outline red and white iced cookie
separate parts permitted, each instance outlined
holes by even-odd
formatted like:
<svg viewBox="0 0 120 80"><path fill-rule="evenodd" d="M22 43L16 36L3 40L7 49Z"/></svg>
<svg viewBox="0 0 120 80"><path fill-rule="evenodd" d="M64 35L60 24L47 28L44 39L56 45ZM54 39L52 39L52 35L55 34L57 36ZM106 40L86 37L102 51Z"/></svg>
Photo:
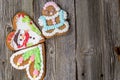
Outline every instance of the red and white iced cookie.
<svg viewBox="0 0 120 80"><path fill-rule="evenodd" d="M47 2L44 6L42 12L42 16L40 16L40 18L38 20L39 25L43 27L42 30L43 35L47 38L50 38L55 35L61 35L67 32L69 28L69 23L66 21L67 17L67 13L63 10L59 8L55 2L49 1L51 2Z"/></svg>
<svg viewBox="0 0 120 80"><path fill-rule="evenodd" d="M14 17L13 22L13 29L14 31L9 33L6 40L7 46L12 50L18 50L32 46L45 41L44 40L44 39L40 31L34 23L30 17L23 12L21 12L17 13Z"/></svg>

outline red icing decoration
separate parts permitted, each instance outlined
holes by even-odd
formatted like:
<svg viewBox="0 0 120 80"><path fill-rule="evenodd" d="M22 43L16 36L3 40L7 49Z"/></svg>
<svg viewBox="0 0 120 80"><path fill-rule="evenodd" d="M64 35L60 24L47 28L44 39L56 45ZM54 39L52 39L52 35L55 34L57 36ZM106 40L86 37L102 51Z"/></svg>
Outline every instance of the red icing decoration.
<svg viewBox="0 0 120 80"><path fill-rule="evenodd" d="M23 17L26 15L22 14L22 18Z"/></svg>
<svg viewBox="0 0 120 80"><path fill-rule="evenodd" d="M20 17L20 14L18 14L18 17Z"/></svg>
<svg viewBox="0 0 120 80"><path fill-rule="evenodd" d="M34 22L30 21L30 25L31 24Z"/></svg>
<svg viewBox="0 0 120 80"><path fill-rule="evenodd" d="M25 39L22 45L17 47L20 48L24 46L26 47L27 43L29 39L29 33L27 32L25 32Z"/></svg>
<svg viewBox="0 0 120 80"><path fill-rule="evenodd" d="M9 41L10 42L14 34L14 32L11 32L8 36L7 41Z"/></svg>
<svg viewBox="0 0 120 80"><path fill-rule="evenodd" d="M23 17L26 15L22 14L18 14L18 17L22 16Z"/></svg>

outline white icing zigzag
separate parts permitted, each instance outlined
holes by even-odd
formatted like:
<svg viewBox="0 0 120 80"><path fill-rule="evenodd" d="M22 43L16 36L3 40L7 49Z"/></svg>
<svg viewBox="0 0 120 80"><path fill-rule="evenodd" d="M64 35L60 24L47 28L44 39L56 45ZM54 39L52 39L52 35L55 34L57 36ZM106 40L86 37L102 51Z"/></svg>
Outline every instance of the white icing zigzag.
<svg viewBox="0 0 120 80"><path fill-rule="evenodd" d="M44 30L43 28L42 31L45 37L46 36L52 36L56 34L57 33L63 33L68 31L69 27L69 25L67 21L64 22L66 23L64 23L66 27L62 30L58 29L59 28L54 29L54 31L50 33L49 33L45 31Z"/></svg>
<svg viewBox="0 0 120 80"><path fill-rule="evenodd" d="M27 74L29 79L32 80L40 80L41 79L44 72L44 66L43 55L42 48L42 44L40 44L37 46L31 47L17 52L13 54L10 58L10 62L14 68L19 69L19 70L26 69ZM37 47L39 48L41 55L40 53L41 61L42 61L41 64L41 68L39 76L38 75L35 79L30 75L29 68L30 64L27 64L23 66L19 66L19 67L15 64L13 60L14 60L15 56L20 55L25 53L23 52L25 52L34 48Z"/></svg>

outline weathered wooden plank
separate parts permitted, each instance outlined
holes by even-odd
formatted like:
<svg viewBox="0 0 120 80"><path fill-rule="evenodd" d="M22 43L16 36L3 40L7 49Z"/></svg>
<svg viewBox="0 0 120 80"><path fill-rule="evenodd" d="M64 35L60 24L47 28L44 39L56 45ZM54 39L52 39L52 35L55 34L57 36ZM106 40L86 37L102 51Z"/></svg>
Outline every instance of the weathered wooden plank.
<svg viewBox="0 0 120 80"><path fill-rule="evenodd" d="M111 4L109 4L110 6L111 20L111 26L112 34L111 34L113 38L114 42L113 40L114 44L114 46L117 46L115 47L120 46L120 22L119 24L120 20L120 14L119 13L120 9L119 5L120 7L120 2L119 4L120 0L113 0L108 2Z"/></svg>
<svg viewBox="0 0 120 80"><path fill-rule="evenodd" d="M116 37L115 39L116 31L113 27L114 26L112 25L117 26L118 23L116 22L115 21L119 20L116 17L118 12L117 11L115 15L115 13L112 9L112 7L116 9L118 8L114 5L115 0L114 1L114 2L110 0L100 0L102 1L96 0L90 0L92 1L87 0L87 4L85 4L85 1L86 0L82 1L83 0L76 2L76 16L81 16L76 18L77 20L77 30L80 30L81 28L81 32L77 31L77 35L80 34L81 36L77 36L77 41L82 40L79 42L78 43L77 50L77 54L80 55L79 52L79 47L80 49L83 48L85 46L85 50L89 46L93 46L93 53L91 61L91 64L87 64L88 62L83 63L85 64L79 65L80 63L77 65L83 67L82 65L86 64L86 66L89 66L88 69L91 69L91 72L87 72L84 79L86 80L86 79L88 80L87 76L88 77L90 77L89 79L92 80L102 80L100 79L109 80L113 80L114 78L114 59L113 48L115 43ZM78 71L78 75L80 75L82 70L84 71L85 73L86 69L84 70L85 67L80 70L80 74ZM78 58L76 59L80 60L82 59ZM81 20L81 25L79 24L80 22ZM84 22L88 22L86 23L84 25ZM86 42L89 44L84 44ZM87 13L84 12L87 10ZM83 1L84 3L82 6ZM86 58L87 56L83 57ZM81 4L81 5L78 4L82 3ZM89 60L89 58L86 59ZM78 77L80 79L82 78L80 77L80 78ZM87 37L87 39L85 38L86 37ZM83 42L82 39L84 40ZM89 50L88 53L89 55ZM89 22L89 24L87 23ZM84 29L85 27L85 31ZM88 28L88 32L87 30ZM111 61L112 59L112 63ZM92 68L91 66L92 64ZM87 8L89 9L86 9ZM89 18L89 21L88 20ZM88 26L85 26L86 25ZM85 35L86 34L88 35ZM88 42L87 40L88 39Z"/></svg>
<svg viewBox="0 0 120 80"><path fill-rule="evenodd" d="M120 18L119 20L120 16L119 14L120 10L119 12L120 8L120 6L119 8L120 4L119 2L120 0L109 0L108 2L106 0L106 4L107 2L109 4L110 8L109 6L110 10L109 8L110 12L111 22L110 26L111 25L110 27L111 31L110 31L112 39L111 37L112 41L113 39L113 45L112 43L113 47L118 46L120 46ZM111 59L110 66L110 70L109 71L111 79L118 80L120 80L120 71L119 66L120 68L120 62L119 64L117 55L115 56L116 53L114 52L112 53L115 53L110 55Z"/></svg>
<svg viewBox="0 0 120 80"><path fill-rule="evenodd" d="M102 74L102 66L101 66L102 64L101 49L102 46L100 45L102 44L101 39L102 39L101 37L100 26L101 28L100 23L100 1L98 0L76 0L76 20L77 24L76 22L77 28L77 48L76 52L77 58L78 76L78 80L99 80L103 79L99 76Z"/></svg>
<svg viewBox="0 0 120 80"><path fill-rule="evenodd" d="M0 76L0 80L4 79L4 73L1 72L4 72L4 67L2 62L5 61L5 58L2 59L1 53L5 53L2 51L3 47L1 47L0 48L0 73L1 71ZM2 34L2 27L3 29L2 21L3 19L2 18L4 17L0 16L0 21L1 19L0 24L0 32L1 36L0 34L0 40L4 40L1 38L5 35ZM1 0L0 3L0 15L2 15L2 9L3 11L2 6L3 6L2 3L4 1ZM2 46L4 43L0 41L0 45Z"/></svg>
<svg viewBox="0 0 120 80"><path fill-rule="evenodd" d="M20 1L22 2L22 11L23 11L29 14L29 16L33 17L33 0L28 0L30 1L24 0Z"/></svg>
<svg viewBox="0 0 120 80"><path fill-rule="evenodd" d="M8 33L9 32L12 30L12 25L11 20L16 11L20 10L21 9L20 6L20 2L17 0L13 1L15 0L1 0L0 3L1 7L0 8L1 11L0 12L1 17L0 22L0 26L1 24L0 28L0 32L1 36L0 37L1 41L0 43L1 47L0 54L0 61L1 59L0 64L1 62L0 66L1 64L0 70L1 68L1 75L0 80L16 80L20 79L20 72L17 72L17 70L14 70L11 66L9 61L10 61L9 59L12 53L6 46L5 42L6 36ZM16 72L17 74L19 76L16 76Z"/></svg>
<svg viewBox="0 0 120 80"><path fill-rule="evenodd" d="M68 12L68 19L70 24L70 28L69 32L65 35L63 36L59 36L55 38L55 46L56 50L55 48L56 58L56 64L55 62L56 67L55 65L56 70L55 75L56 73L55 80L76 80L76 61L75 57L76 59L75 52L75 38L76 40L75 35L76 37L75 32L75 26L76 28L75 23L75 9L74 5L75 7L74 3L75 3L74 1L76 0L55 0L55 2L59 4L61 7L63 9Z"/></svg>
<svg viewBox="0 0 120 80"><path fill-rule="evenodd" d="M103 16L104 18L102 11L102 5L100 0L93 0L90 2L89 0L88 2L89 18L89 24L90 22L89 27L89 32L90 42L93 47L93 53L94 51L93 55L94 54L92 57L92 61L91 59L92 63L92 65L91 72L92 70L91 74L92 78L91 80L103 80L104 76L103 72L102 71L102 58L103 60L102 55L103 52L104 54L104 49L103 47L104 43L103 45L104 39L104 34L103 30L104 32L103 28L104 26L102 25L104 25L102 21L103 21Z"/></svg>
<svg viewBox="0 0 120 80"><path fill-rule="evenodd" d="M104 20L103 18L104 25L103 29L104 33L104 40L103 44L104 44L103 48L104 52L102 58L103 56L103 68L104 76L104 80L117 80L114 78L116 78L114 74L115 72L115 68L116 70L115 65L115 61L116 61L115 59L114 48L116 45L117 44L118 46L119 41L118 43L118 39L120 36L119 37L118 33L120 29L120 27L118 25L119 18L117 17L119 17L118 0L103 0L102 2L103 6Z"/></svg>
<svg viewBox="0 0 120 80"><path fill-rule="evenodd" d="M76 3L76 36L77 34L76 38L76 42L77 40L76 45L76 61L77 71L76 71L78 80L92 80L91 77L92 73L91 75L91 58L92 52L89 50L93 47L90 45L89 36L89 17L88 13L89 15L88 8L88 0L76 0L75 5Z"/></svg>
<svg viewBox="0 0 120 80"><path fill-rule="evenodd" d="M79 31L77 31L77 35L81 35L82 36L77 36L77 41L79 41L77 45L77 55L82 56L79 54L80 50L79 49L83 48L85 45L85 50L81 50L84 52L90 45L90 50L92 46L93 48L93 55L91 55L88 49L87 51L89 56L89 53L91 57L90 59L88 56L84 56L83 59L78 58L77 59L78 62L77 63L78 67L85 67L80 69L79 68L78 76L81 76L81 71L87 72L86 75L85 74L83 79L88 80L116 80L114 76L115 62L115 58L113 51L114 53L114 48L117 43L118 46L119 40L119 31L120 27L118 25L118 12L119 14L118 5L118 0L100 0L102 1L96 0L90 0L92 1L87 0L87 4L85 4L85 1L81 0L81 2L77 1L79 2L76 1L76 16L81 16L76 18L77 22L77 30L81 30L81 32ZM83 65L83 61L84 60L87 59L87 61L86 63L85 61ZM81 80L82 77L79 77L77 78ZM90 63L92 64L89 64L88 60L90 60ZM89 13L85 13L86 10ZM86 70L86 66L89 66L87 68ZM89 72L88 73L87 71L88 68ZM80 59L82 62L79 62ZM82 6L83 1L84 3ZM78 64L82 63L81 65ZM81 4L81 5L78 4L82 3ZM78 23L82 22L81 23L81 24ZM87 42L87 44L84 43ZM85 24L83 23L86 22ZM81 40L83 39L84 41ZM88 39L88 41L86 40ZM85 66L83 66L84 64ZM86 9L87 8L89 9ZM85 26L86 25L88 26ZM84 36L86 37L83 37ZM87 36L87 39L86 38Z"/></svg>

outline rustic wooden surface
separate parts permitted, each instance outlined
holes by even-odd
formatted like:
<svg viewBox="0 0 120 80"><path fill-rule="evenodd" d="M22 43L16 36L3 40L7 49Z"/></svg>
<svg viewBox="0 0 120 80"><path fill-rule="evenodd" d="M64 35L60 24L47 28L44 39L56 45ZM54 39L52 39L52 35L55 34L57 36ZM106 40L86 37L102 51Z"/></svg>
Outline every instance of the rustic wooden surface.
<svg viewBox="0 0 120 80"><path fill-rule="evenodd" d="M120 63L117 58L117 56L114 50L115 45L116 46L120 46L120 0L53 0L61 6L61 8L67 11L69 15L68 18L70 24L70 28L69 33L63 36L56 37L46 40L46 71L46 75L45 80L120 80ZM24 71L19 71L13 68L12 67L9 61L9 59L13 52L12 52L6 47L5 40L7 34L11 31L12 31L12 25L11 20L15 14L15 13L20 11L24 11L30 15L36 23L38 26L38 18L41 14L41 11L43 6L48 0L0 0L0 80L27 80L26 76Z"/></svg>

